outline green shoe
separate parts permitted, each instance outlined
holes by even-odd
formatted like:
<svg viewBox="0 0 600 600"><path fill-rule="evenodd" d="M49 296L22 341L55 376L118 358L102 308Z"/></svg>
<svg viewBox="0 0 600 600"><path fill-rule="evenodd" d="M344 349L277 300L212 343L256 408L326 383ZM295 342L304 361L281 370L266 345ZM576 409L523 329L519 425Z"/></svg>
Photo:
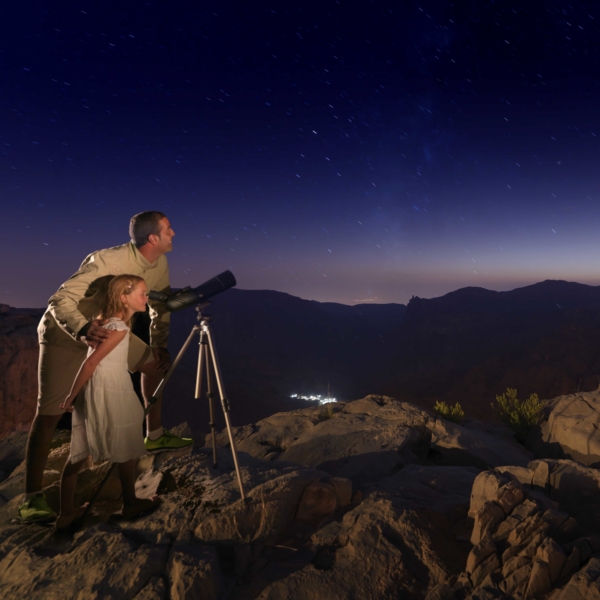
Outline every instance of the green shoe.
<svg viewBox="0 0 600 600"><path fill-rule="evenodd" d="M150 440L147 436L144 441L146 450L150 452L156 452L181 449L192 444L193 440L190 438L182 438L178 437L166 430L165 429L163 435L156 440Z"/></svg>
<svg viewBox="0 0 600 600"><path fill-rule="evenodd" d="M51 509L47 502L43 493L38 493L37 495L21 504L18 508L18 518L24 523L40 523L55 520L57 516L56 512Z"/></svg>

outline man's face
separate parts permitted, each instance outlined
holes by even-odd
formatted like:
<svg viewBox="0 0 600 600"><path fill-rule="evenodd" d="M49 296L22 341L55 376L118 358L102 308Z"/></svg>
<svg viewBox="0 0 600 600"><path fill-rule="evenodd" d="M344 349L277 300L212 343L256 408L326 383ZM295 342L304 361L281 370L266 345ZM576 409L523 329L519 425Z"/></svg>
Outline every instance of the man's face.
<svg viewBox="0 0 600 600"><path fill-rule="evenodd" d="M170 252L173 248L172 240L175 234L168 219L166 217L159 220L160 227L160 231L156 239L156 247L163 253Z"/></svg>

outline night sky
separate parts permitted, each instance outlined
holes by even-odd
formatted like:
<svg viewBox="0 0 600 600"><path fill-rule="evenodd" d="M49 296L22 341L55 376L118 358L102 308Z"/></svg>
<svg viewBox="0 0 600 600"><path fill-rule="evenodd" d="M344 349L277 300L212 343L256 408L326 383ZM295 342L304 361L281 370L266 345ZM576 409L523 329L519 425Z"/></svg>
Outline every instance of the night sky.
<svg viewBox="0 0 600 600"><path fill-rule="evenodd" d="M173 286L196 285L227 268L233 271L241 288L278 290L308 299L343 302L408 302L412 295L431 298L468 285L504 291L552 278L600 285L600 9L592 2L408 1L158 2L120 0L100 2L3 2L0 11L0 115L0 199L3 219L0 240L0 302L20 307L40 307L91 251L128 242L127 225L132 214L153 208L167 213L177 235L169 258Z"/></svg>

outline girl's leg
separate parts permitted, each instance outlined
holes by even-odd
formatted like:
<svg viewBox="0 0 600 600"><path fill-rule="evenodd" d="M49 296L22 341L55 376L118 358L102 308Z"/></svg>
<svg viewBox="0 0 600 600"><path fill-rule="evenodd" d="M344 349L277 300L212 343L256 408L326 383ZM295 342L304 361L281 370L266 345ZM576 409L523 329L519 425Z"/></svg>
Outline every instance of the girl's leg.
<svg viewBox="0 0 600 600"><path fill-rule="evenodd" d="M135 468L136 460L132 460L118 464L123 496L123 509L122 513L125 518L134 518L148 511L152 510L160 505L160 501L155 497L151 499L145 499L137 498L135 494Z"/></svg>
<svg viewBox="0 0 600 600"><path fill-rule="evenodd" d="M60 493L60 513L57 522L57 527L65 526L67 524L79 515L79 511L74 507L74 500L77 477L86 459L75 463L67 462L64 467L61 478Z"/></svg>
<svg viewBox="0 0 600 600"><path fill-rule="evenodd" d="M136 460L131 460L126 462L118 464L119 473L122 489L124 506L134 505L137 499L135 495L135 468Z"/></svg>

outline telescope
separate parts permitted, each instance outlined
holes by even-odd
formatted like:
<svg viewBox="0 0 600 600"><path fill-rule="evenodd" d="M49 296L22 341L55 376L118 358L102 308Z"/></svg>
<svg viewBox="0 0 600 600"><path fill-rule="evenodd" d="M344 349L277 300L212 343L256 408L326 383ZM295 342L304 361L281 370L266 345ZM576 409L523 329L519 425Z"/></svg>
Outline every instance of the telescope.
<svg viewBox="0 0 600 600"><path fill-rule="evenodd" d="M193 326L190 334L155 391L153 396L148 399L148 411L150 406L157 402L165 386L196 334L200 334L196 381L195 399L200 400L203 376L207 383L207 397L209 405L213 452L213 467L218 468L217 457L216 426L214 415L212 379L216 380L228 434L239 487L242 500L247 501L238 463L234 440L229 419L229 401L225 395L221 373L214 343L211 325L212 316L202 314L203 309L210 304L207 300L212 297L235 286L236 280L232 273L227 270L195 288L188 287L168 293L164 293L152 291L148 293L148 299L165 303L168 312L175 312L196 304L197 318L197 324Z"/></svg>
<svg viewBox="0 0 600 600"><path fill-rule="evenodd" d="M205 302L210 298L235 286L237 282L231 271L227 270L200 285L195 288L187 287L167 293L151 291L147 294L150 300L166 303L166 307L169 312L175 312L186 308L193 305Z"/></svg>

